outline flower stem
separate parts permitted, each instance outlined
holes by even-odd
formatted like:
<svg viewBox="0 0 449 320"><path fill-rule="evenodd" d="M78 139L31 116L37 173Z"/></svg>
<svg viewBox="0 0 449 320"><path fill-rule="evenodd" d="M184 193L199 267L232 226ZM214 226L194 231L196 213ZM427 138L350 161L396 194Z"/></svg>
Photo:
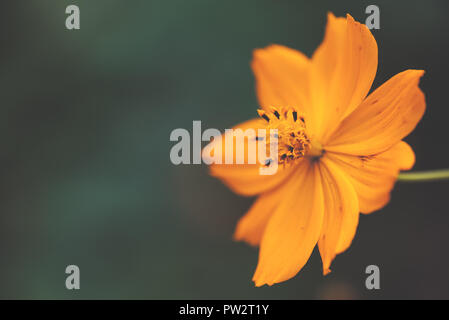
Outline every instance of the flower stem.
<svg viewBox="0 0 449 320"><path fill-rule="evenodd" d="M437 170L418 172L400 173L398 177L398 181L405 182L423 182L441 180L449 180L449 169L439 169L441 170Z"/></svg>

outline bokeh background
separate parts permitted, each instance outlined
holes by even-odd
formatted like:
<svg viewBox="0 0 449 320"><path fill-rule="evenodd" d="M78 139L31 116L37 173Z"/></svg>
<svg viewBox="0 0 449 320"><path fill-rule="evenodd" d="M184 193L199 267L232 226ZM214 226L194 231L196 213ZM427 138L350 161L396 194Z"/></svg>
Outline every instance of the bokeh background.
<svg viewBox="0 0 449 320"><path fill-rule="evenodd" d="M231 240L235 224L254 200L233 194L221 182L210 177L206 165L175 166L169 161L170 133L175 128L192 129L192 120L201 120L204 128L226 128L256 115L254 80L249 65L253 49L275 43L287 45L311 55L322 39L328 10L340 16L349 13L359 21L365 21L367 4L377 4L381 11L381 29L373 31L379 45L379 68L374 87L406 68L423 68L427 72L420 85L426 94L428 108L422 122L407 139L417 153L416 170L449 167L448 135L449 1L297 1L263 0L232 1L166 0L153 1L98 0L94 1L58 0L7 0L0 3L0 298L41 299L100 299L312 299L333 298L388 299L449 298L449 241L448 182L397 185L389 205L377 213L361 217L357 235L350 249L336 258L330 275L323 277L317 249L300 274L290 281L270 287L255 288L250 280L257 262L257 249ZM79 5L81 12L81 30L68 32L65 27L65 7L70 4ZM81 268L81 290L71 292L65 288L65 266L75 264ZM365 290L365 267L371 264L379 265L381 273L381 290Z"/></svg>

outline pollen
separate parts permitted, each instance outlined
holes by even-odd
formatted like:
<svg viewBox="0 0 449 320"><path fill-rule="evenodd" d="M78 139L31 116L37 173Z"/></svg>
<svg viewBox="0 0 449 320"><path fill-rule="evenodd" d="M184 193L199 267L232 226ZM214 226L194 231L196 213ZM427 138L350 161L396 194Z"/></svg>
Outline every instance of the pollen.
<svg viewBox="0 0 449 320"><path fill-rule="evenodd" d="M267 139L267 148L269 148L273 142L273 138L277 138L278 148L278 164L288 164L307 155L311 147L311 142L306 133L306 126L304 117L300 115L297 111L291 108L277 108L273 107L268 110L258 110L258 115L267 122L266 128L269 133L272 129L276 129L278 133L271 134L269 139Z"/></svg>

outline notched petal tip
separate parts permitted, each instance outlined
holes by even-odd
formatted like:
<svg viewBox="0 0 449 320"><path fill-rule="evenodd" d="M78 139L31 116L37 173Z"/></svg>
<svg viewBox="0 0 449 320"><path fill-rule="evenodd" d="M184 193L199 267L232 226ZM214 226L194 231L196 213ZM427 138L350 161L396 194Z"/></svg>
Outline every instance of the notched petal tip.
<svg viewBox="0 0 449 320"><path fill-rule="evenodd" d="M327 19L330 20L330 19L334 19L337 17L332 13L334 12L328 11L327 14Z"/></svg>
<svg viewBox="0 0 449 320"><path fill-rule="evenodd" d="M267 283L261 282L263 281L258 281L254 279L252 279L253 283L254 283L255 287L260 287L265 285ZM270 284L269 286L271 286Z"/></svg>
<svg viewBox="0 0 449 320"><path fill-rule="evenodd" d="M281 45L275 44L270 44L265 47L261 48L258 48L254 49L252 54L253 58L252 63L256 62L255 61L255 60L263 58L268 54L278 49L282 49L287 48Z"/></svg>
<svg viewBox="0 0 449 320"><path fill-rule="evenodd" d="M246 235L247 231L244 230L238 226L237 227L232 237L233 240L239 242L245 242L250 245L254 247L258 247L259 243L259 240L254 237L255 236L251 237Z"/></svg>
<svg viewBox="0 0 449 320"><path fill-rule="evenodd" d="M270 287L277 283L282 282L282 280L280 281L267 281L267 279L262 277L263 276L258 275L257 270L256 271L256 272L252 279L252 280L254 283L255 287L261 287L265 285L269 286Z"/></svg>
<svg viewBox="0 0 449 320"><path fill-rule="evenodd" d="M421 69L408 69L402 72L407 72L411 74L412 76L416 76L419 80L425 73L425 70Z"/></svg>
<svg viewBox="0 0 449 320"><path fill-rule="evenodd" d="M371 30L363 23L361 23L357 21L348 13L347 12L346 17L347 24L352 26L353 28L357 27L360 29L358 30L364 29L372 36ZM376 43L376 49L377 47L377 41Z"/></svg>
<svg viewBox="0 0 449 320"><path fill-rule="evenodd" d="M416 82L416 86L417 84L418 86L421 79L424 75L425 74L425 70L419 69L407 69L395 75L393 78L401 76L403 76L405 81L406 80L409 79L409 81L414 82Z"/></svg>
<svg viewBox="0 0 449 320"><path fill-rule="evenodd" d="M253 276L252 280L255 286L256 287L260 287L268 283L266 283L266 282L261 279L260 278L258 275L259 274L257 268Z"/></svg>
<svg viewBox="0 0 449 320"><path fill-rule="evenodd" d="M261 287L265 285L271 286L272 285L260 282L256 282L254 279L253 282L256 288L257 287Z"/></svg>
<svg viewBox="0 0 449 320"><path fill-rule="evenodd" d="M288 55L300 56L300 58L307 58L301 52L297 50L283 45L277 44L270 44L263 48L257 48L253 50L253 54L252 64L257 60L270 59L269 63L270 62L277 63L279 58L284 58Z"/></svg>

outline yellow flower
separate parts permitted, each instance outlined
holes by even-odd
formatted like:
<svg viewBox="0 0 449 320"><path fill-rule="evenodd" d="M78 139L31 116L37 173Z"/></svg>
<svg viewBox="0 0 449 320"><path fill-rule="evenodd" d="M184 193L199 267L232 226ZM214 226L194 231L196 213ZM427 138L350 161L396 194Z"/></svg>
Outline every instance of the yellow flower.
<svg viewBox="0 0 449 320"><path fill-rule="evenodd" d="M257 286L282 282L296 275L306 263L317 243L322 260L324 274L329 273L332 260L350 246L358 224L359 212L367 214L379 209L387 204L399 171L410 169L414 163L414 153L410 146L401 140L413 130L425 111L425 98L418 86L423 70L406 70L396 75L367 96L376 73L378 52L376 41L366 26L357 22L349 15L345 18L337 18L330 12L324 40L310 59L298 51L278 45L255 50L252 65L257 84L257 94L261 109L259 118L242 123L234 128L278 129L279 152L278 156L279 168L275 175L260 175L258 164L211 164L211 174L221 179L234 191L245 196L260 195L248 212L238 223L234 237L260 247L259 260L253 279Z"/></svg>

